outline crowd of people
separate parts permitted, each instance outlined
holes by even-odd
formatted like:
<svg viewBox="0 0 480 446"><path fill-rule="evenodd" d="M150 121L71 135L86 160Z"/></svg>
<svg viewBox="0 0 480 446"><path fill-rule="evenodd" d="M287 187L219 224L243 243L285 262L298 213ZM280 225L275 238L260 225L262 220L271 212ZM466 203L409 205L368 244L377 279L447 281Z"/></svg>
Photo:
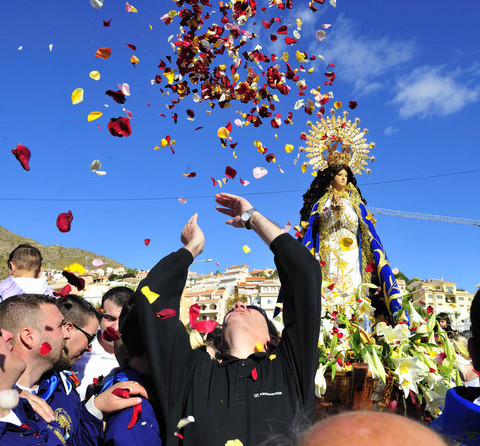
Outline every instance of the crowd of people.
<svg viewBox="0 0 480 446"><path fill-rule="evenodd" d="M227 216L226 224L254 231L272 251L282 288L284 330L280 335L261 308L238 302L224 318L215 354L191 346L189 334L179 318L180 301L190 264L203 251L205 240L195 214L185 223L180 239L183 247L161 259L134 291L124 287L113 288L104 294L100 312L83 298L72 294L57 299L40 276L42 258L38 250L28 245L17 246L8 259L9 276L0 285L0 444L4 445L236 445L290 445L355 444L359 445L390 444L442 445L454 439L463 444L480 444L480 387L457 387L448 392L443 415L429 426L396 414L358 411L332 416L312 425L314 402L314 379L318 363L318 340L321 321L322 275L320 264L305 246L271 222L242 197L221 193L216 196L217 210ZM480 370L480 291L472 304L472 336L468 343L474 369Z"/></svg>

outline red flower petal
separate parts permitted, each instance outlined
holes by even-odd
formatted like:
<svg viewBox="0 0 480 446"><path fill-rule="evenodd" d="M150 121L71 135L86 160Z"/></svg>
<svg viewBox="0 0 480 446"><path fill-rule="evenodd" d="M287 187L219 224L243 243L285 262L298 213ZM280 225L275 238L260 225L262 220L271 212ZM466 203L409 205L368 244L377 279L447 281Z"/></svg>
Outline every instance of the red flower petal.
<svg viewBox="0 0 480 446"><path fill-rule="evenodd" d="M127 44L127 47L133 50L134 51L136 50L136 46L132 44Z"/></svg>
<svg viewBox="0 0 480 446"><path fill-rule="evenodd" d="M168 318L173 317L176 315L176 311L175 309L167 308L165 309L164 309L159 312L155 313L155 316L160 319L164 319Z"/></svg>
<svg viewBox="0 0 480 446"><path fill-rule="evenodd" d="M283 35L287 34L288 27L285 25L283 25L279 27L277 31L277 34L283 34Z"/></svg>
<svg viewBox="0 0 480 446"><path fill-rule="evenodd" d="M275 162L276 159L275 154L271 153L267 154L265 158L267 162L273 162L271 161Z"/></svg>
<svg viewBox="0 0 480 446"><path fill-rule="evenodd" d="M105 341L110 342L112 342L120 339L119 335L115 330L113 327L107 327L107 329L103 332L102 337Z"/></svg>
<svg viewBox="0 0 480 446"><path fill-rule="evenodd" d="M329 290L333 290L334 286L335 288L335 283L333 283L327 287Z"/></svg>
<svg viewBox="0 0 480 446"><path fill-rule="evenodd" d="M254 381L256 381L258 377L257 369L255 368L251 371L251 375Z"/></svg>
<svg viewBox="0 0 480 446"><path fill-rule="evenodd" d="M30 150L26 147L18 143L16 149L13 149L12 152L17 160L18 160L24 169L28 171L30 170L29 166L29 162L31 154Z"/></svg>
<svg viewBox="0 0 480 446"><path fill-rule="evenodd" d="M72 289L70 284L66 284L61 290L57 292L53 292L56 297L64 297L71 293Z"/></svg>
<svg viewBox="0 0 480 446"><path fill-rule="evenodd" d="M323 268L326 264L324 261L320 261L320 266Z"/></svg>
<svg viewBox="0 0 480 446"><path fill-rule="evenodd" d="M142 414L142 408L141 403L133 407L133 411L131 419L127 427L127 429L131 429L140 419Z"/></svg>
<svg viewBox="0 0 480 446"><path fill-rule="evenodd" d="M45 342L41 345L40 349L40 353L43 357L44 356L50 353L52 349L52 348L49 343Z"/></svg>
<svg viewBox="0 0 480 446"><path fill-rule="evenodd" d="M102 59L106 59L110 58L111 54L111 48L107 47L102 47L104 48L100 48L96 51L95 56Z"/></svg>
<svg viewBox="0 0 480 446"><path fill-rule="evenodd" d="M145 239L144 242L144 243L147 247L149 245L151 240L149 239Z"/></svg>
<svg viewBox="0 0 480 446"><path fill-rule="evenodd" d="M216 321L210 320L206 320L202 321L199 321L194 323L192 327L201 333L210 333L214 331L218 324Z"/></svg>
<svg viewBox="0 0 480 446"><path fill-rule="evenodd" d="M349 106L352 110L356 108L358 104L356 101L349 101Z"/></svg>
<svg viewBox="0 0 480 446"><path fill-rule="evenodd" d="M225 174L228 178L233 179L236 177L237 173L237 171L231 167L229 166L227 166L225 172Z"/></svg>
<svg viewBox="0 0 480 446"><path fill-rule="evenodd" d="M210 177L213 183L213 186L216 187L217 183L216 184L216 179L212 177Z"/></svg>
<svg viewBox="0 0 480 446"><path fill-rule="evenodd" d="M124 399L130 398L130 390L126 388L117 388L112 391L112 394L121 398L126 398Z"/></svg>
<svg viewBox="0 0 480 446"><path fill-rule="evenodd" d="M375 267L375 262L369 262L365 269L366 272L373 272Z"/></svg>
<svg viewBox="0 0 480 446"><path fill-rule="evenodd" d="M120 91L107 90L105 93L107 95L113 98L115 101L116 102L120 104L124 104L126 102L126 98L124 94Z"/></svg>
<svg viewBox="0 0 480 446"><path fill-rule="evenodd" d="M66 233L65 232L70 232L71 222L73 219L73 215L71 211L70 210L66 213L60 213L57 218L56 224L60 232Z"/></svg>
<svg viewBox="0 0 480 446"><path fill-rule="evenodd" d="M84 289L85 287L85 280L82 278L76 276L76 275L69 271L62 271L62 275L67 279L68 283L74 286L80 291Z"/></svg>
<svg viewBox="0 0 480 446"><path fill-rule="evenodd" d="M107 126L112 136L122 137L125 136L130 136L132 132L129 118L123 117L119 118L112 118Z"/></svg>
<svg viewBox="0 0 480 446"><path fill-rule="evenodd" d="M111 19L107 21L105 20L103 20L103 25L104 27L108 27L110 26L110 22L114 19L111 18Z"/></svg>
<svg viewBox="0 0 480 446"><path fill-rule="evenodd" d="M298 42L296 39L290 38L288 35L285 39L286 44L290 45L294 44Z"/></svg>
<svg viewBox="0 0 480 446"><path fill-rule="evenodd" d="M189 318L190 326L194 326L193 325L197 319L200 313L200 308L201 308L199 304L193 304L195 305L191 305L189 309Z"/></svg>

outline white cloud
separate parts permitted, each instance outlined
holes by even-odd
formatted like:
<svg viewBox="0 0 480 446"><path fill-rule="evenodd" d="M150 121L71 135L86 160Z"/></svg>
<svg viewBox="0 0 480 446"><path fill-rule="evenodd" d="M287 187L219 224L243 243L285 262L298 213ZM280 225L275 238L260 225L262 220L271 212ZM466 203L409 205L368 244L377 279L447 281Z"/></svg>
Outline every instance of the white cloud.
<svg viewBox="0 0 480 446"><path fill-rule="evenodd" d="M398 105L400 118L408 118L417 115L423 118L436 115L445 116L455 113L471 103L478 102L480 95L480 84L471 86L462 74L461 69L454 72L447 72L444 67L423 66L398 79L397 84L398 92L391 103Z"/></svg>
<svg viewBox="0 0 480 446"><path fill-rule="evenodd" d="M416 45L413 40L395 40L385 36L377 38L365 34L361 35L353 21L341 15L332 26L325 42L325 48L320 50L325 57L326 61L335 63L337 73L344 81L353 82L356 94L370 93L383 87L384 81L381 77L401 65L411 60L417 53ZM318 53L318 44L316 49Z"/></svg>
<svg viewBox="0 0 480 446"><path fill-rule="evenodd" d="M388 136L390 136L399 131L398 130L398 129L391 126L386 126L388 127L384 130L384 134Z"/></svg>

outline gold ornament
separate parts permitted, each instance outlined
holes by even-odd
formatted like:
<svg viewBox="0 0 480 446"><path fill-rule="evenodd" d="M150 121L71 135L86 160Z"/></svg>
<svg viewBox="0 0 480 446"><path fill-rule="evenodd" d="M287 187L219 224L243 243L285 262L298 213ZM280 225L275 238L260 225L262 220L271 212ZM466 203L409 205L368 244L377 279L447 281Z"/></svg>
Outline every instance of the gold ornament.
<svg viewBox="0 0 480 446"><path fill-rule="evenodd" d="M348 112L344 111L342 117L335 115L335 109L331 109L331 117L321 117L319 122L314 124L310 121L306 122L310 128L309 133L302 133L302 137L306 142L307 147L299 147L300 152L307 152L306 156L310 159L304 166L310 165L313 170L323 170L330 166L338 164L343 164L348 165L354 174L361 174L362 170L369 174L370 170L365 167L369 161L375 161L374 157L368 155L369 151L375 147L375 143L371 142L369 144L364 136L368 133L368 129L361 130L358 126L360 123L360 119L356 117L353 123L349 120L347 122Z"/></svg>

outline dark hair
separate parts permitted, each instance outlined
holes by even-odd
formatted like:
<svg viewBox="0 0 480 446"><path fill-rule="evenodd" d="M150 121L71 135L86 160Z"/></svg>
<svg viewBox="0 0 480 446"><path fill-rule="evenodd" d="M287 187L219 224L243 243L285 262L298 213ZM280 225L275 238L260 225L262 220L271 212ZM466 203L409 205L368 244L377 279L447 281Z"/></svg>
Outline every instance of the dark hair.
<svg viewBox="0 0 480 446"><path fill-rule="evenodd" d="M128 287L122 286L112 288L105 293L102 298L102 308L107 300L111 300L114 304L123 308L129 301L133 295L134 291Z"/></svg>
<svg viewBox="0 0 480 446"><path fill-rule="evenodd" d="M10 254L7 262L7 266L10 271L10 263L12 263L19 269L31 271L35 271L35 275L38 275L40 273L42 261L42 256L40 251L35 247L31 245L27 244L21 244L14 249Z"/></svg>
<svg viewBox="0 0 480 446"><path fill-rule="evenodd" d="M64 317L65 322L69 322L78 326L81 328L85 327L88 323L90 318L95 317L100 322L102 318L102 314L96 310L92 304L82 297L72 294L70 294L62 298L57 299L56 304L58 308Z"/></svg>
<svg viewBox="0 0 480 446"><path fill-rule="evenodd" d="M472 302L470 312L471 324L471 328L472 336L480 343L480 289L475 295Z"/></svg>
<svg viewBox="0 0 480 446"><path fill-rule="evenodd" d="M348 177L347 183L351 183L357 190L364 204L366 204L366 200L364 199L358 186L355 176L349 166L344 164L337 164L317 172L317 176L315 177L306 193L303 196L303 206L300 212L300 217L301 221L309 221L311 211L316 202L326 193L327 189L331 184L336 175L342 170L346 170Z"/></svg>
<svg viewBox="0 0 480 446"><path fill-rule="evenodd" d="M133 293L127 302L124 303L119 319L119 331L121 339L127 350L129 358L140 357L144 355L146 350L141 334L134 298L133 300Z"/></svg>
<svg viewBox="0 0 480 446"><path fill-rule="evenodd" d="M22 294L20 295L12 296L0 303L0 326L4 329L16 334L23 327L37 327L39 319L39 315L38 313L42 311L41 306L47 304L55 305L56 301L54 298L40 294Z"/></svg>

